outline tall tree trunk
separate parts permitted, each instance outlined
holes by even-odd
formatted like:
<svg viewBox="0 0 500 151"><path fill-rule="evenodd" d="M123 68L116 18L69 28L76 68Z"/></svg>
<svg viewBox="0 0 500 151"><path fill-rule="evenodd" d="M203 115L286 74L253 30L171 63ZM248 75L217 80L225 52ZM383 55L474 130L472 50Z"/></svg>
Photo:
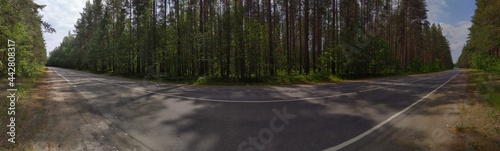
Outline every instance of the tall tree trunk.
<svg viewBox="0 0 500 151"><path fill-rule="evenodd" d="M290 60L291 60L290 43L290 38L291 40L290 33L290 17L291 15L289 9L289 0L284 0L285 4L284 3L285 7L286 23L286 47L285 45L286 50L286 54L287 70L287 74L289 75L291 74L291 70L292 66Z"/></svg>
<svg viewBox="0 0 500 151"><path fill-rule="evenodd" d="M316 72L316 65L317 41L317 31L318 23L317 25L318 15L318 6L317 4L318 0L313 0L313 8L312 12L313 16L314 17L312 23L313 21L312 34L312 65L313 73Z"/></svg>
<svg viewBox="0 0 500 151"><path fill-rule="evenodd" d="M271 75L275 75L274 53L273 32L274 31L273 26L272 9L271 0L267 0L267 7L268 5L267 12L267 17L269 32L268 31L269 36L268 39L269 45L269 49L268 53L269 57L269 63L268 61L269 67L269 74Z"/></svg>
<svg viewBox="0 0 500 151"><path fill-rule="evenodd" d="M199 73L197 73L201 76L206 74L206 52L206 48L204 47L202 47L202 52L200 53L204 55L197 59L199 59ZM205 14L204 9L204 0L199 0L199 25L200 23L199 28L201 34L204 35L204 15ZM203 39L204 41L206 40L204 39Z"/></svg>
<svg viewBox="0 0 500 151"><path fill-rule="evenodd" d="M231 26L230 22L231 18L230 4L230 0L226 0L225 4L226 24L226 28L228 28L224 30L226 30L226 54L225 77L229 77L230 73L231 74L230 70L231 58Z"/></svg>
<svg viewBox="0 0 500 151"><path fill-rule="evenodd" d="M181 58L182 58L181 53L181 39L180 22L180 5L179 0L175 0L175 15L176 21L177 39L177 64L178 62L176 69L177 67L177 76L183 76L182 65L183 64Z"/></svg>
<svg viewBox="0 0 500 151"><path fill-rule="evenodd" d="M305 74L309 74L310 72L310 67L309 62L310 64L309 57L309 0L305 0L304 17L304 38L304 43L303 56L304 62L303 60L304 66L304 70Z"/></svg>
<svg viewBox="0 0 500 151"><path fill-rule="evenodd" d="M338 56L336 48L338 43L337 28L338 28L337 23L337 0L332 0L333 16L332 14L333 20L333 33L332 38L333 42L332 49L334 52L331 52L332 57L331 66L331 72L332 74L336 74L336 61L338 61L337 56ZM333 56L334 55L336 56Z"/></svg>

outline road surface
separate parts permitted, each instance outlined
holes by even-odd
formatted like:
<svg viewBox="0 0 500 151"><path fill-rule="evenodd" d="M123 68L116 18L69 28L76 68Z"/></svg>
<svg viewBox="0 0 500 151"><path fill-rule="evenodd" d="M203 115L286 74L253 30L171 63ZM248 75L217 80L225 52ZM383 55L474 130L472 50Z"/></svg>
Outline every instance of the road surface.
<svg viewBox="0 0 500 151"><path fill-rule="evenodd" d="M93 107L132 138L138 141L151 150L199 150L218 151L231 150L261 151L282 150L292 151L297 150L349 150L360 149L386 130L417 108L431 96L461 73L461 70L451 70L437 73L400 77L382 78L329 84L256 87L193 86L172 84L162 84L140 80L135 80L99 75L78 71L59 68L50 68L70 85Z"/></svg>

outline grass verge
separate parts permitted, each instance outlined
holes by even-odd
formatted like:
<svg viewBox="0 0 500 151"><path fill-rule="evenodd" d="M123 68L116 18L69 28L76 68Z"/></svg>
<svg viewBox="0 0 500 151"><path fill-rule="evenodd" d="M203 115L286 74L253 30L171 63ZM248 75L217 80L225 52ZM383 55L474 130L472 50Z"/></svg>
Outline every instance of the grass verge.
<svg viewBox="0 0 500 151"><path fill-rule="evenodd" d="M310 75L282 75L270 77L250 78L241 79L233 78L218 78L202 77L198 77L196 81L189 82L190 84L197 85L223 85L236 86L240 85L253 86L260 86L281 85L304 84L310 84L326 82L339 82L343 80L334 75L318 74L312 74ZM168 82L170 81L165 81Z"/></svg>
<svg viewBox="0 0 500 151"><path fill-rule="evenodd" d="M471 74L473 74L469 77L468 81L473 86L469 88L473 91L475 95L479 100L481 103L485 103L498 111L500 111L500 75L496 74L487 73L476 70L470 70Z"/></svg>
<svg viewBox="0 0 500 151"><path fill-rule="evenodd" d="M304 84L327 83L336 82L340 82L343 80L341 76L326 74L321 74L319 73L307 75L282 75L262 77L251 77L247 78L229 77L225 78L215 77L202 76L198 77L178 77L156 76L149 76L151 75L141 76L135 75L127 76L119 75L111 73L106 73L102 75L124 78L138 80L142 80L154 82L160 82L176 84L199 85L205 85L228 86L262 86L283 85ZM88 72L87 70L82 72Z"/></svg>
<svg viewBox="0 0 500 151"><path fill-rule="evenodd" d="M6 140L11 137L4 135L9 130L5 123L10 123L9 118L12 116L7 113L10 101L5 97L9 93L6 91L8 82L6 78L0 79L1 84L0 89L1 98L0 101L0 120L1 122L0 131L2 135L0 135L0 150L26 150L30 145L30 140L42 126L43 120L43 115L45 115L46 111L43 106L43 102L47 97L47 93L46 89L40 89L46 84L42 81L46 74L44 66L35 71L31 77L17 77L15 80L17 91L15 96L19 98L15 105L15 116L14 114L16 132L14 145Z"/></svg>
<svg viewBox="0 0 500 151"><path fill-rule="evenodd" d="M500 146L500 106L499 108L500 100L500 75L497 75L483 72L476 70L467 70L467 91L469 95L461 99L466 100L460 108L460 118L455 127L458 137L454 150L497 150Z"/></svg>

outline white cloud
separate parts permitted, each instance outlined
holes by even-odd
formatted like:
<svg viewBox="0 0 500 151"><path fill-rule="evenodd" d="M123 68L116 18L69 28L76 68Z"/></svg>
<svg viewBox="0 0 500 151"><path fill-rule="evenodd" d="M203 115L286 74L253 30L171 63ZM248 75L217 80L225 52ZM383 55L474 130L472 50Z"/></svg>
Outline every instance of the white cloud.
<svg viewBox="0 0 500 151"><path fill-rule="evenodd" d="M87 0L35 0L36 4L47 5L41 12L43 16L42 20L46 21L50 24L55 28L57 32L52 34L44 33L44 38L46 43L47 53L51 51L62 42L62 40L68 33L68 31L74 31L74 25L80 16L79 12L80 13L83 9Z"/></svg>
<svg viewBox="0 0 500 151"><path fill-rule="evenodd" d="M455 62L456 62L461 54L463 46L465 45L469 32L469 28L471 27L472 23L469 21L462 21L454 24L439 23L443 29L443 33L445 37L449 40L450 44L451 51L454 63Z"/></svg>
<svg viewBox="0 0 500 151"><path fill-rule="evenodd" d="M428 18L429 22L437 22L440 17L445 17L449 16L449 13L445 12L444 9L445 8L447 7L447 4L445 0L428 0L426 1L428 12Z"/></svg>
<svg viewBox="0 0 500 151"><path fill-rule="evenodd" d="M443 29L443 33L445 37L449 40L453 61L456 62L461 54L462 49L466 42L469 32L468 28L472 25L471 21L461 21L453 23L444 23L440 21L450 16L449 12L445 11L448 6L447 1L449 2L450 0L426 0L428 12L428 22L433 23L440 24ZM460 1L451 1L454 3L460 3Z"/></svg>

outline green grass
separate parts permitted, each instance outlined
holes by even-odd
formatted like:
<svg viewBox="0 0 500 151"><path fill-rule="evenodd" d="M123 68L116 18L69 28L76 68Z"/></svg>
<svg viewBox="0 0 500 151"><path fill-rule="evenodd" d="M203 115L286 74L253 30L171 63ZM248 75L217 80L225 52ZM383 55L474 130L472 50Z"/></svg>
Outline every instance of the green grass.
<svg viewBox="0 0 500 151"><path fill-rule="evenodd" d="M473 84L474 86L474 90L476 93L476 95L482 102L490 105L497 110L500 111L500 75L496 74L488 73L482 71L476 70L469 70L471 71L468 71L473 73L471 77L469 77L469 83Z"/></svg>
<svg viewBox="0 0 500 151"><path fill-rule="evenodd" d="M311 84L329 82L339 82L343 80L337 76L331 75L313 74L311 75L282 75L271 77L257 77L241 79L233 78L220 78L200 77L195 81L190 81L186 83L197 85L219 85L236 86L240 85L253 86L259 86L282 85L305 84Z"/></svg>

